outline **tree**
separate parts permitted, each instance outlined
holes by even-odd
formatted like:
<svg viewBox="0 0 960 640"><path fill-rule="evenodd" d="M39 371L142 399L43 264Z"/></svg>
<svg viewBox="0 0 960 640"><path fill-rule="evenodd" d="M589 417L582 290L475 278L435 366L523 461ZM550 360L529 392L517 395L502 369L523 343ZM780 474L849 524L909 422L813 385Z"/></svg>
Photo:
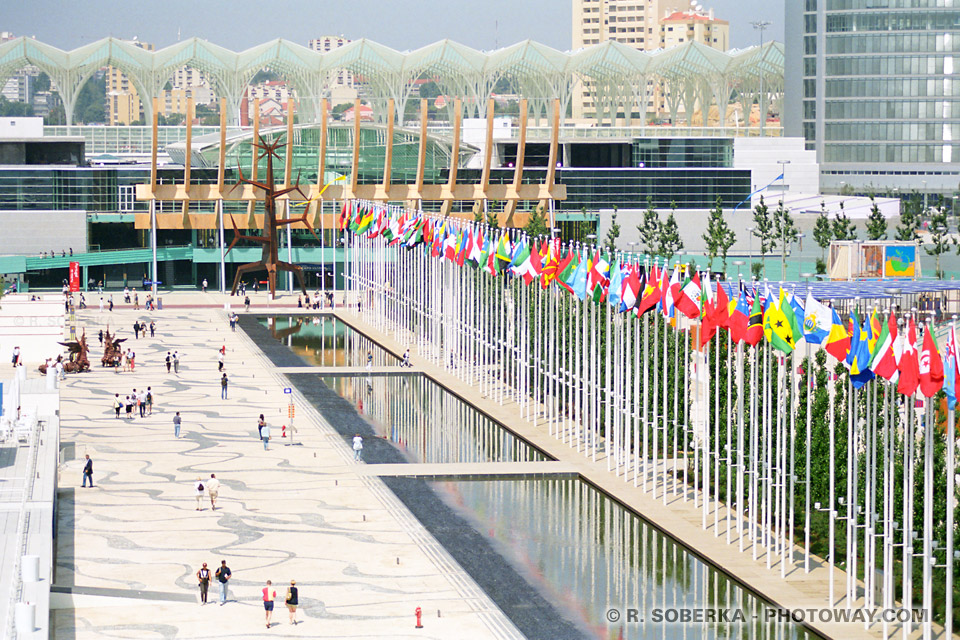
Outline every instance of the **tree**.
<svg viewBox="0 0 960 640"><path fill-rule="evenodd" d="M64 125L66 122L64 106L58 105L51 108L48 114L44 119L44 125Z"/></svg>
<svg viewBox="0 0 960 640"><path fill-rule="evenodd" d="M676 254L683 250L684 245L679 232L679 228L675 218L676 202L671 202L671 211L666 221L659 226L657 250L656 254L668 261Z"/></svg>
<svg viewBox="0 0 960 640"><path fill-rule="evenodd" d="M614 205L611 222L611 226L607 233L604 243L606 250L612 253L616 251L616 242L620 235L621 226L617 224L617 219L618 207Z"/></svg>
<svg viewBox="0 0 960 640"><path fill-rule="evenodd" d="M648 196L647 201L647 208L643 215L642 222L636 227L639 233L640 243L644 252L650 255L657 254L658 235L660 230L660 220L658 212L654 209L652 197Z"/></svg>
<svg viewBox="0 0 960 640"><path fill-rule="evenodd" d="M334 106L331 112L333 119L338 120L342 119L343 114L353 106L352 104L348 103L342 103Z"/></svg>
<svg viewBox="0 0 960 640"><path fill-rule="evenodd" d="M938 202L931 215L930 220L930 239L932 247L925 246L924 249L927 255L935 256L936 260L936 278L943 279L943 272L941 269L941 255L947 252L950 243L947 237L948 227L948 216L947 211L939 197Z"/></svg>
<svg viewBox="0 0 960 640"><path fill-rule="evenodd" d="M496 211L499 207L499 203L495 200L488 201L486 216L486 222L489 227L493 229L499 228L499 220Z"/></svg>
<svg viewBox="0 0 960 640"><path fill-rule="evenodd" d="M32 106L26 103L12 101L8 101L4 96L0 95L0 117L28 117L33 116L33 111Z"/></svg>
<svg viewBox="0 0 960 640"><path fill-rule="evenodd" d="M786 257L786 253L788 246L799 239L799 232L792 218L789 213L789 209L784 207L782 199L780 200L777 209L774 213L773 219L774 225L774 239L779 243L781 250L781 280L786 280L786 273L785 269Z"/></svg>
<svg viewBox="0 0 960 640"><path fill-rule="evenodd" d="M762 195L760 201L754 210L754 226L753 235L760 240L760 248L761 260L770 251L776 248L776 243L773 238L774 226L767 206ZM762 263L762 271L765 275L765 260Z"/></svg>
<svg viewBox="0 0 960 640"><path fill-rule="evenodd" d="M851 241L857 239L857 235L856 228L845 213L844 204L841 200L839 204L840 210L836 215L832 223L832 228L834 240L839 241Z"/></svg>
<svg viewBox="0 0 960 640"><path fill-rule="evenodd" d="M901 200L901 208L900 223L896 228L895 240L906 242L919 242L919 236L917 231L921 224L922 210L922 202L916 192L913 197Z"/></svg>
<svg viewBox="0 0 960 640"><path fill-rule="evenodd" d="M736 236L723 217L722 199L718 194L715 206L710 212L706 233L702 235L707 247L707 253L711 267L714 260L719 255L722 259L722 270L726 274L727 266L727 253L736 240Z"/></svg>
<svg viewBox="0 0 960 640"><path fill-rule="evenodd" d="M874 241L887 239L887 220L876 203L873 194L870 197L871 204L871 208L866 227L868 240Z"/></svg>
<svg viewBox="0 0 960 640"><path fill-rule="evenodd" d="M37 77L34 83L34 92L45 92L50 90L50 78L45 72L41 72Z"/></svg>
<svg viewBox="0 0 960 640"><path fill-rule="evenodd" d="M531 238L546 237L550 234L550 229L545 214L543 205L535 208L531 214L527 224L524 228L525 233Z"/></svg>
<svg viewBox="0 0 960 640"><path fill-rule="evenodd" d="M96 74L85 83L78 93L74 110L78 122L87 123L104 123L106 119L105 105L106 101L106 84L104 76L100 74Z"/></svg>
<svg viewBox="0 0 960 640"><path fill-rule="evenodd" d="M832 230L829 218L826 213L825 203L821 201L821 212L818 216L813 231L813 237L816 243L821 249L821 255L817 262L816 273L821 274L826 274L826 263L825 258L826 250L830 245L833 238Z"/></svg>

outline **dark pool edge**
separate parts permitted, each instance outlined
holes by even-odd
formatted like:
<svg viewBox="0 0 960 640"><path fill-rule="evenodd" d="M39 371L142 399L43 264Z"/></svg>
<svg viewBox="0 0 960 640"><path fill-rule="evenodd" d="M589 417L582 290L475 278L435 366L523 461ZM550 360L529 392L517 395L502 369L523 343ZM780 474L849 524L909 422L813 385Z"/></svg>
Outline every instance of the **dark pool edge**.
<svg viewBox="0 0 960 640"><path fill-rule="evenodd" d="M589 638L587 633L568 620L496 550L494 546L463 517L452 509L423 478L380 478L399 500L525 636L533 640L559 640ZM355 410L352 404L327 387L316 374L284 374L346 442L357 432L364 437L364 460L369 463L409 463L390 442L376 436L374 430ZM251 316L240 316L240 327L262 351L275 366L303 366L303 360L284 345L273 338L268 329Z"/></svg>

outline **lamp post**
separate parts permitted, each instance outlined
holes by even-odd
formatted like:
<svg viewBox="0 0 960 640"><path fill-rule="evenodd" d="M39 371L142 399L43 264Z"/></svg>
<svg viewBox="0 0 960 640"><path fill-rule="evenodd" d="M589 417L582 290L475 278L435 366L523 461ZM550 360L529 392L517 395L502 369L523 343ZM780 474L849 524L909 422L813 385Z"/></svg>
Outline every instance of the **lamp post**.
<svg viewBox="0 0 960 640"><path fill-rule="evenodd" d="M760 90L758 102L759 102L760 120L759 124L761 137L764 131L766 116L764 93L764 75L762 62L764 54L763 51L763 38L764 32L772 23L769 21L758 20L751 22L752 27L760 32L760 50L759 48L760 64L758 66L760 78Z"/></svg>
<svg viewBox="0 0 960 640"><path fill-rule="evenodd" d="M785 179L785 166L792 162L789 160L778 160L776 161L780 168L780 172L779 176L781 183L781 196L786 192Z"/></svg>

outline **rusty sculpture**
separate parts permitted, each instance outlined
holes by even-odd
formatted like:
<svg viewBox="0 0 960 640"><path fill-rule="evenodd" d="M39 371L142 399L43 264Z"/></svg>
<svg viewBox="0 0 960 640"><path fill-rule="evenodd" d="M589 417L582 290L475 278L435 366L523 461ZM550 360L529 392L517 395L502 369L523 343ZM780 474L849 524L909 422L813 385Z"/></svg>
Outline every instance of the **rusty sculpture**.
<svg viewBox="0 0 960 640"><path fill-rule="evenodd" d="M262 244L262 255L260 260L242 265L238 268L230 295L236 295L242 274L253 271L266 270L268 275L268 284L271 297L275 297L277 272L286 271L296 274L302 293L306 295L302 267L279 260L279 228L301 221L318 242L322 242L307 219L308 210L306 207L302 217L278 219L276 211L276 200L282 196L296 191L306 200L306 196L299 186L299 175L295 185L282 189L276 189L273 170L273 158L281 159L275 150L285 145L280 143L279 135L273 142L268 142L260 135L259 142L252 143L257 153L257 162L264 157L267 159L267 175L265 183L245 178L238 165L239 184L247 184L264 191L264 219L262 236L241 235L235 221L231 215L235 235L226 254L231 251L240 239Z"/></svg>
<svg viewBox="0 0 960 640"><path fill-rule="evenodd" d="M115 334L111 335L109 331L109 326L104 333L104 354L101 360L102 366L106 366L119 367L122 359L122 350L120 344L127 339L116 339Z"/></svg>
<svg viewBox="0 0 960 640"><path fill-rule="evenodd" d="M68 342L59 342L58 344L66 347L69 353L69 357L68 361L64 363L64 371L68 373L76 373L88 371L90 367L88 356L89 351L84 330L79 340ZM47 363L39 366L39 370L42 374L46 374L48 367Z"/></svg>

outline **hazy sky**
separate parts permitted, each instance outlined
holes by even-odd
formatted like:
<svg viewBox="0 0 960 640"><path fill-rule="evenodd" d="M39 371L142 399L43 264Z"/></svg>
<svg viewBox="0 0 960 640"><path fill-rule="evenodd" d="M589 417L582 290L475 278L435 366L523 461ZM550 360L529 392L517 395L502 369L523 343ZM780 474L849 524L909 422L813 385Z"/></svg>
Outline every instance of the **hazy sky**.
<svg viewBox="0 0 960 640"><path fill-rule="evenodd" d="M202 37L227 48L240 50L280 37L306 45L311 38L329 34L342 34L351 39L366 37L399 50L411 50L447 37L484 51L530 38L565 51L571 47L571 0L274 0L270 2L246 0L0 0L0 30L33 37L62 49L71 49L107 36L130 38L135 36L160 48L177 42L177 38ZM730 21L732 47L741 48L758 42L758 33L748 24L755 19L773 22L764 39L783 39L784 2L800 0L701 0L705 8L714 8L717 16Z"/></svg>

